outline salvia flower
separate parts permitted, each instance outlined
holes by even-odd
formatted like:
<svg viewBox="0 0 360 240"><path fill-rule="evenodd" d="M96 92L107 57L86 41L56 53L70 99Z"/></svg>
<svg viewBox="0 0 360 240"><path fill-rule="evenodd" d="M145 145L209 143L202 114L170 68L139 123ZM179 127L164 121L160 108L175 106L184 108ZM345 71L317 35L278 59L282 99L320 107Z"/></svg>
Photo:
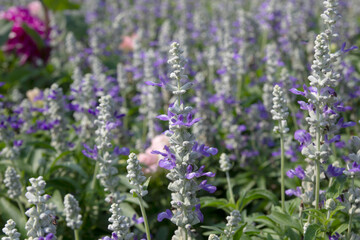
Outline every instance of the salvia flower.
<svg viewBox="0 0 360 240"><path fill-rule="evenodd" d="M64 214L65 212L67 226L73 229L73 230L78 229L79 229L82 224L82 217L80 213L81 210L78 202L73 195L69 194L66 194L64 198Z"/></svg>
<svg viewBox="0 0 360 240"><path fill-rule="evenodd" d="M214 234L210 234L208 238L208 240L220 240L220 238L216 235Z"/></svg>
<svg viewBox="0 0 360 240"><path fill-rule="evenodd" d="M14 199L18 198L21 194L22 190L22 186L20 182L20 176L19 176L14 168L9 166L6 170L5 174L4 183L8 190L7 191L8 196L13 199Z"/></svg>
<svg viewBox="0 0 360 240"><path fill-rule="evenodd" d="M51 234L56 235L56 226L52 222L54 214L48 207L46 203L50 198L50 196L45 194L44 193L45 186L46 184L42 176L37 178L33 178L29 179L31 186L28 186L25 196L28 200L29 203L34 205L36 205L26 211L25 213L29 218L25 226L27 233L28 239L32 240ZM56 240L56 236L53 236L52 240Z"/></svg>
<svg viewBox="0 0 360 240"><path fill-rule="evenodd" d="M237 210L233 210L230 214L230 216L227 216L226 219L227 220L226 229L224 230L224 234L225 234L227 238L231 239L233 235L234 235L236 231L239 226L239 224L241 220L241 216L239 211Z"/></svg>
<svg viewBox="0 0 360 240"><path fill-rule="evenodd" d="M281 134L286 134L289 130L286 119L287 119L289 114L286 101L286 97L284 93L279 85L275 85L273 89L273 104L272 108L271 113L273 116L273 120L277 121L279 122L278 126L274 126L274 132L283 135Z"/></svg>
<svg viewBox="0 0 360 240"><path fill-rule="evenodd" d="M43 237L44 236L39 237L38 240L53 240L54 238L54 234L50 233L48 234L47 235Z"/></svg>
<svg viewBox="0 0 360 240"><path fill-rule="evenodd" d="M55 148L58 153L62 152L68 149L68 146L66 141L67 137L67 124L64 98L63 91L57 84L53 84L47 93L48 108L46 114L48 121L56 122L50 130L51 138L51 145Z"/></svg>
<svg viewBox="0 0 360 240"><path fill-rule="evenodd" d="M136 224L140 224L144 222L144 218L142 217L137 218L137 216L135 213L132 218L133 222Z"/></svg>
<svg viewBox="0 0 360 240"><path fill-rule="evenodd" d="M164 218L165 219L171 219L173 216L173 214L171 210L167 209L165 210L167 211L159 213L157 217L157 221L162 222Z"/></svg>
<svg viewBox="0 0 360 240"><path fill-rule="evenodd" d="M2 230L6 236L7 237L2 237L2 240L20 240L20 238L21 234L17 231L16 227L16 223L11 219L9 219Z"/></svg>
<svg viewBox="0 0 360 240"><path fill-rule="evenodd" d="M192 108L183 104L182 97L192 86L192 83L186 82L187 78L184 72L185 60L182 54L183 52L177 42L171 44L169 64L171 65L172 71L170 75L172 81L166 84L166 88L172 92L175 96L175 102L169 106L168 114L157 117L162 120L169 121L169 131L165 134L170 137L170 147L165 146L166 154L155 150L153 153L162 155L164 158L159 161L159 166L170 170L166 177L172 181L169 184L168 189L172 191L171 200L172 211L168 210L158 215L158 220L161 221L165 218L168 218L179 227L175 232L174 237L180 237L185 231L190 234L190 227L200 222L203 218L200 208L199 199L195 196L198 190L203 189L212 193L216 190L216 187L209 184L204 179L200 184L196 182L197 177L208 175L213 176L213 173L203 173L203 168L198 168L196 164L197 157L199 153L193 151L195 141L194 136L187 130L200 119L193 119L191 114ZM216 152L201 146L203 152L211 154Z"/></svg>
<svg viewBox="0 0 360 240"><path fill-rule="evenodd" d="M289 189L285 191L285 194L288 196L294 196L292 195L299 197L301 196L302 192L300 187L295 188L297 189Z"/></svg>
<svg viewBox="0 0 360 240"><path fill-rule="evenodd" d="M346 168L339 168L331 164L330 164L327 169L326 173L328 177L337 177L342 175L345 169Z"/></svg>
<svg viewBox="0 0 360 240"><path fill-rule="evenodd" d="M112 213L111 217L109 219L110 225L109 223L108 229L113 231L112 235L117 237L115 238L118 239L129 240L133 238L134 234L130 232L131 223L129 218L123 215L119 204L114 202L111 206L110 212Z"/></svg>
<svg viewBox="0 0 360 240"><path fill-rule="evenodd" d="M305 171L303 170L301 166L296 167L293 171L293 169L291 169L286 173L289 178L294 178L295 176L302 180L304 179L306 175L305 176Z"/></svg>
<svg viewBox="0 0 360 240"><path fill-rule="evenodd" d="M221 171L225 172L231 170L231 169L233 166L233 165L230 160L230 159L227 154L223 153L220 156L220 161L219 159L220 167Z"/></svg>
<svg viewBox="0 0 360 240"><path fill-rule="evenodd" d="M131 182L129 183L135 187L129 191L133 194L135 193L138 195L142 197L144 197L148 192L146 189L147 187L143 185L146 180L146 177L145 177L139 162L135 153L131 153L128 160L127 161L127 170L128 172L127 177L129 180Z"/></svg>

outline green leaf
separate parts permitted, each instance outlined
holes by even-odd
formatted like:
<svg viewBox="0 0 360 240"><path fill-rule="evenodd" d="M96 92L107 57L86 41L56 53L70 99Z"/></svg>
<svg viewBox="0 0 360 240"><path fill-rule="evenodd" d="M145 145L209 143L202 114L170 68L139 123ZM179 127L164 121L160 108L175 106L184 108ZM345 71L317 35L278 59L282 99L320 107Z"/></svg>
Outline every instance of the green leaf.
<svg viewBox="0 0 360 240"><path fill-rule="evenodd" d="M202 228L212 230L212 232L216 234L220 234L224 232L223 231L221 228L214 226L208 226L202 225L204 226L199 226Z"/></svg>
<svg viewBox="0 0 360 240"><path fill-rule="evenodd" d="M245 193L245 195L242 199L242 202L239 203L239 211L240 211L248 204L252 201L258 199L266 199L272 202L274 203L272 204L278 205L278 198L271 192L267 190L263 189L254 189ZM242 193L241 195L243 195Z"/></svg>
<svg viewBox="0 0 360 240"><path fill-rule="evenodd" d="M243 230L247 224L248 223L244 223L244 225L243 223L235 233L233 237L233 240L240 240L242 236L243 232Z"/></svg>
<svg viewBox="0 0 360 240"><path fill-rule="evenodd" d="M345 224L340 225L337 229L333 231L332 235L334 235L336 232L340 234L346 230L347 228L348 230L348 223L343 223Z"/></svg>
<svg viewBox="0 0 360 240"><path fill-rule="evenodd" d="M221 208L225 208L228 203L229 202L225 199L220 199L213 197L204 197L200 198L202 208L203 207L212 207Z"/></svg>
<svg viewBox="0 0 360 240"><path fill-rule="evenodd" d="M11 31L13 26L13 22L12 22L5 20L0 20L0 46L4 45L7 41L9 37L9 35Z"/></svg>
<svg viewBox="0 0 360 240"><path fill-rule="evenodd" d="M82 167L77 164L68 162L64 163L62 163L55 166L51 167L47 174L47 176L51 176L52 173L59 169L66 169L71 172L75 172L81 176L86 179L88 179L88 175Z"/></svg>
<svg viewBox="0 0 360 240"><path fill-rule="evenodd" d="M69 1L70 0L42 0L42 1L50 10L57 11L71 10L75 10L80 8L80 5Z"/></svg>
<svg viewBox="0 0 360 240"><path fill-rule="evenodd" d="M346 182L346 177L344 176L338 176L340 177L336 177L335 180L326 192L326 198L335 198L339 196L343 190L344 187Z"/></svg>
<svg viewBox="0 0 360 240"><path fill-rule="evenodd" d="M151 179L151 175L149 178L147 178L146 182L142 185L146 187L146 189L147 189Z"/></svg>
<svg viewBox="0 0 360 240"><path fill-rule="evenodd" d="M59 190L56 190L52 195L52 196L49 201L50 202L54 204L57 208L58 211L62 212L64 208L63 201L63 199Z"/></svg>
<svg viewBox="0 0 360 240"><path fill-rule="evenodd" d="M317 233L320 229L320 226L317 224L312 224L308 226L304 237L304 240L315 240L316 238Z"/></svg>
<svg viewBox="0 0 360 240"><path fill-rule="evenodd" d="M45 43L44 41L38 33L38 32L31 28L25 23L22 23L22 27L24 30L31 38L35 43L39 49L41 49L45 47Z"/></svg>
<svg viewBox="0 0 360 240"><path fill-rule="evenodd" d="M1 198L0 201L0 211L1 215L2 215L8 219L10 219L10 218L14 220L17 226L17 228L23 235L25 234L24 229L25 231L25 223L26 219L23 216L18 207L14 206L11 202L4 198Z"/></svg>
<svg viewBox="0 0 360 240"><path fill-rule="evenodd" d="M287 214L278 212L277 211L273 211L269 217L271 219L275 222L283 226L287 226L295 229L301 232L303 231L302 227L298 220L293 219L292 217Z"/></svg>

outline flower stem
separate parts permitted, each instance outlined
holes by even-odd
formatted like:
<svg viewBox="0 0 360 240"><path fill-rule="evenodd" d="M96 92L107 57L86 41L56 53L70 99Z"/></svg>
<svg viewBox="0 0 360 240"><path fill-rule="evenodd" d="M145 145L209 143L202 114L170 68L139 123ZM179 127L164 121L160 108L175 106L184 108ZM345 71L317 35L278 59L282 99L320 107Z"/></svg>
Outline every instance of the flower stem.
<svg viewBox="0 0 360 240"><path fill-rule="evenodd" d="M183 228L184 232L184 240L187 240L188 239L188 235L187 230L186 228Z"/></svg>
<svg viewBox="0 0 360 240"><path fill-rule="evenodd" d="M280 137L281 153L281 198L282 210L285 211L285 185L284 187L285 179L285 171L284 167L285 163L284 144L284 137L282 133Z"/></svg>
<svg viewBox="0 0 360 240"><path fill-rule="evenodd" d="M319 202L320 192L319 194L320 190L320 161L318 160L316 160L316 179L315 196L315 209L318 210L319 210Z"/></svg>
<svg viewBox="0 0 360 240"><path fill-rule="evenodd" d="M77 228L76 230L75 228L74 233L75 240L80 240L79 234L79 230Z"/></svg>
<svg viewBox="0 0 360 240"><path fill-rule="evenodd" d="M91 190L93 191L95 187L96 181L96 177L99 167L99 163L97 160L96 163L93 176L91 184Z"/></svg>
<svg viewBox="0 0 360 240"><path fill-rule="evenodd" d="M149 226L147 217L146 212L144 206L142 197L138 195L138 198L140 206L141 211L144 221L145 228L146 232L147 240L151 240L151 238Z"/></svg>
<svg viewBox="0 0 360 240"><path fill-rule="evenodd" d="M24 208L19 199L16 200L16 201L21 212L21 213L25 220L26 220L26 216Z"/></svg>
<svg viewBox="0 0 360 240"><path fill-rule="evenodd" d="M350 214L349 219L348 229L347 238L350 240L351 236L351 230L352 228L351 227L353 214Z"/></svg>
<svg viewBox="0 0 360 240"><path fill-rule="evenodd" d="M315 158L316 166L316 178L315 197L315 209L318 210L319 210L319 198L320 192L319 194L320 188L320 158L319 156L316 160ZM317 104L316 106L316 130L316 146L317 154L321 153L320 152L320 108ZM320 95L320 90L318 86L317 88L317 95L318 99Z"/></svg>
<svg viewBox="0 0 360 240"><path fill-rule="evenodd" d="M230 172L226 171L226 177L229 190L230 196L230 202L234 204L235 204L235 201L232 189L232 187L230 179L229 173Z"/></svg>

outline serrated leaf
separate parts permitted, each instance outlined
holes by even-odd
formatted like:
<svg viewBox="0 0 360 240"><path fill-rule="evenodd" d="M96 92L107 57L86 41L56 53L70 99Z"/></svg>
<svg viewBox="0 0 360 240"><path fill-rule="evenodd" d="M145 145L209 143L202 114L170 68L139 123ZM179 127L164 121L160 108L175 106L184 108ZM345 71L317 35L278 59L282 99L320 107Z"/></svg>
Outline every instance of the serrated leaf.
<svg viewBox="0 0 360 240"><path fill-rule="evenodd" d="M320 227L318 224L312 224L308 226L305 233L304 240L315 240L316 238L317 232L319 231Z"/></svg>

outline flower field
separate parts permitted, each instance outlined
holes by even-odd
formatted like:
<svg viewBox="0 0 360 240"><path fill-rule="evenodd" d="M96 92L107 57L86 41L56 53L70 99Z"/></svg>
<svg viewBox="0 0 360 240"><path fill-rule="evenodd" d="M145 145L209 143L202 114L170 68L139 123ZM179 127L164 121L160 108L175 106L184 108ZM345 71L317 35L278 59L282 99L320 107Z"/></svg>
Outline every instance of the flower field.
<svg viewBox="0 0 360 240"><path fill-rule="evenodd" d="M165 239L180 240L249 240L360 240L360 49L360 6L358 0L49 0L0 0L0 240L96 240Z"/></svg>

